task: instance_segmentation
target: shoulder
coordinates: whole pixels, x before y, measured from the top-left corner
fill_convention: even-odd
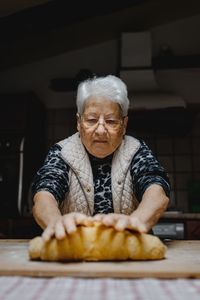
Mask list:
[[[139,149],[141,145],[139,144],[141,144],[139,139],[137,139],[134,137],[129,135],[125,135],[122,143],[122,147],[128,149],[133,150],[134,148],[134,152],[138,151],[138,149]]]
[[[49,148],[48,153],[46,159],[47,160],[48,160],[56,156],[60,156],[58,155],[60,154],[62,147],[57,143],[53,145]]]
[[[148,152],[149,154],[153,155],[153,152],[152,151],[143,139],[138,139],[138,140],[140,144],[140,147],[139,145],[138,150],[135,155],[147,155]]]
[[[132,160],[132,167],[135,166],[143,165],[147,163],[148,161],[148,164],[153,162],[157,162],[155,156],[152,151],[143,139],[139,139],[140,145],[137,151],[136,151],[134,156]]]
[[[80,139],[79,137],[79,133],[77,131],[76,133],[70,136],[69,137],[62,140],[56,143],[57,146],[58,144],[61,148],[61,149],[68,145],[69,144],[74,144],[78,143]]]

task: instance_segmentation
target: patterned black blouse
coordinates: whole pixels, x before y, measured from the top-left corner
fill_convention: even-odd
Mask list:
[[[69,167],[61,156],[61,145],[55,144],[50,149],[45,160],[44,165],[40,168],[35,177],[32,186],[32,190],[33,196],[37,191],[46,190],[53,194],[56,200],[60,203],[64,200],[66,192],[68,192],[69,186]],[[157,184],[162,186],[167,196],[169,196],[170,190],[170,186],[168,177],[164,169],[156,159],[151,151],[142,139],[140,141],[141,145],[132,160],[130,170],[133,182],[134,191],[139,202],[140,201],[146,189],[152,184]],[[112,155],[102,159],[101,158],[97,158],[89,154],[89,158],[92,166],[94,187],[94,214],[101,213],[113,213],[113,207],[111,185],[111,173]]]

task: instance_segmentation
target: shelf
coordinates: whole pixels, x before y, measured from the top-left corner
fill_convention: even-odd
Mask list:
[[[187,55],[183,56],[165,55],[167,56],[162,56],[154,57],[152,60],[152,67],[154,70],[169,69],[174,69],[193,68],[200,68],[200,55]]]

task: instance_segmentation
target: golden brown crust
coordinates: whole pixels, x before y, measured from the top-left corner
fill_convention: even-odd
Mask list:
[[[148,234],[134,233],[128,230],[121,232],[116,231],[113,227],[107,227],[99,223],[96,223],[92,226],[78,226],[76,232],[67,236],[67,237],[62,240],[57,240],[53,237],[50,241],[45,243],[41,237],[36,237],[31,240],[30,241],[28,250],[30,259],[35,259],[49,261],[78,260],[88,261],[125,260],[148,260],[161,259],[165,257],[166,247],[158,237]]]

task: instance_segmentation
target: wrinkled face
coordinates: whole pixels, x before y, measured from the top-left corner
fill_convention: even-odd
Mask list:
[[[81,116],[77,114],[77,128],[80,134],[81,139],[88,152],[94,156],[99,158],[103,158],[109,155],[114,152],[121,143],[126,130],[127,125],[128,117],[122,117],[121,107],[116,103],[109,100],[105,98],[99,97],[90,97],[86,102],[83,114]]]

